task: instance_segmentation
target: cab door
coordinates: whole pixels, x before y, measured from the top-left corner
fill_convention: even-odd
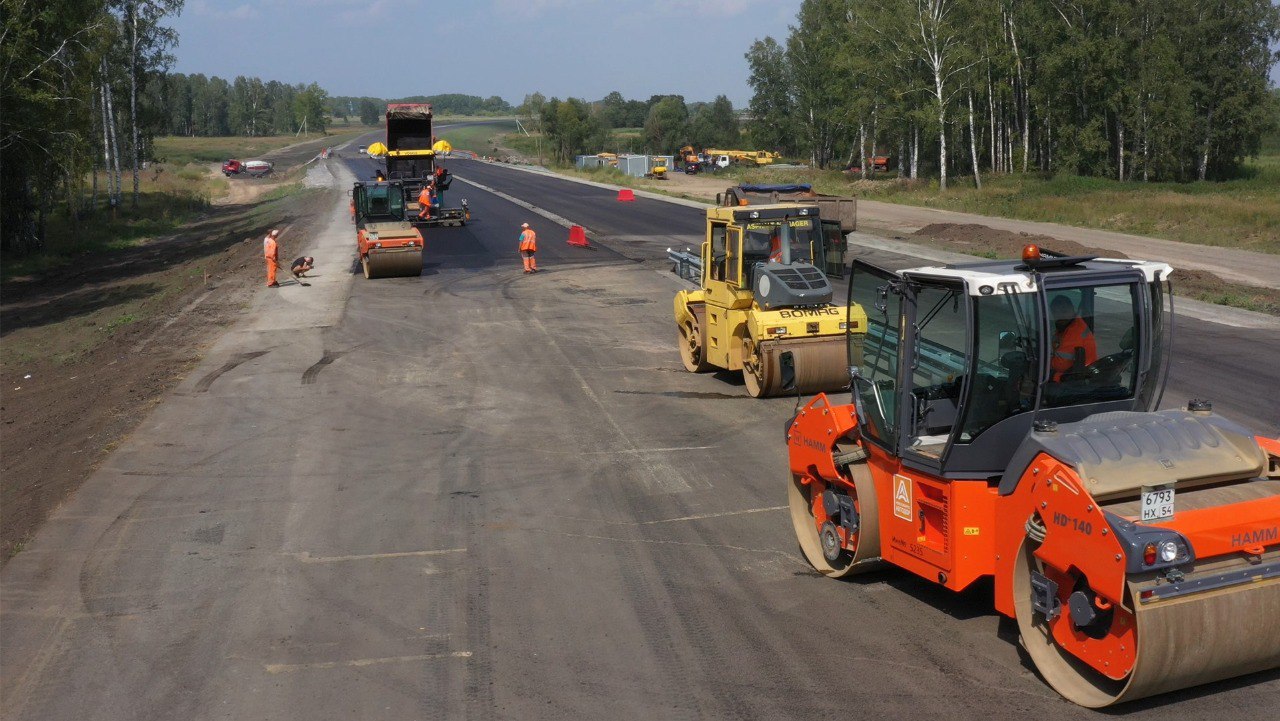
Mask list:
[[[740,322],[735,311],[751,306],[751,294],[742,292],[742,227],[727,223],[712,221],[709,227],[709,258],[704,259],[706,318],[706,348],[709,362],[724,368],[729,368],[736,327]]]

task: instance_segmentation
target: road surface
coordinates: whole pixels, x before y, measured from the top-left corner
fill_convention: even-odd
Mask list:
[[[837,583],[817,576],[799,557],[783,505],[786,470],[780,431],[794,400],[751,400],[734,378],[684,373],[674,349],[669,304],[678,284],[662,260],[666,245],[694,241],[701,228],[696,212],[651,200],[621,205],[601,191],[475,162],[451,161],[455,173],[586,225],[597,235],[598,251],[568,247],[557,226],[522,207],[458,181],[451,193],[469,200],[476,220],[464,228],[430,230],[423,276],[369,281],[355,275],[346,197],[335,189],[329,226],[308,251],[321,263],[311,286],[257,291],[247,315],[2,572],[0,618],[3,706],[5,719],[386,719],[1094,717],[1060,698],[1038,679],[1017,647],[1015,626],[992,613],[989,585],[956,595],[894,570]],[[1186,323],[1169,399],[1205,394],[1222,410],[1274,435],[1280,427],[1274,405],[1260,402],[1276,385],[1275,337]],[[1138,718],[1270,715],[1280,690],[1280,674],[1270,673],[1138,702],[1123,709]],[[539,229],[541,274],[525,277],[514,248],[523,220]],[[370,161],[328,161],[339,190]]]

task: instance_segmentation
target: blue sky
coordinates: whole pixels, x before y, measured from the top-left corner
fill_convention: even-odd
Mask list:
[[[245,75],[291,82],[318,82],[333,95],[407,96],[454,92],[486,96],[499,95],[516,104],[535,89],[548,96],[598,98],[615,89],[630,98],[647,98],[652,94],[678,93],[690,100],[709,100],[722,93],[741,106],[750,98],[744,54],[753,40],[770,34],[782,39],[796,15],[801,0],[253,0],[188,0],[181,15],[169,23],[180,35],[175,71],[230,77]]]
[[[802,0],[252,0],[187,0],[183,14],[169,23],[179,32],[176,71],[230,77],[245,75],[290,82],[318,82],[333,95],[407,96],[455,92],[484,96],[499,95],[516,104],[535,89],[548,96],[598,98],[615,89],[632,99],[667,93],[683,94],[688,100],[709,100],[722,93],[741,107],[750,97],[744,53],[754,39],[770,35],[782,40]],[[1272,83],[1280,83],[1279,65],[1272,70]]]

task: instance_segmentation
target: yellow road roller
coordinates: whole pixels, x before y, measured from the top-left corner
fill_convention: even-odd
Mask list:
[[[677,274],[699,285],[697,289],[677,292],[673,303],[679,350],[685,368],[692,373],[719,369],[742,372],[749,395],[762,398],[783,393],[783,376],[790,380],[788,392],[811,393],[848,387],[847,353],[859,354],[867,317],[861,307],[836,305],[829,277],[843,277],[845,240],[838,221],[823,221],[817,205],[776,204],[770,205],[708,208],[706,218],[706,232],[700,254],[668,250]]]

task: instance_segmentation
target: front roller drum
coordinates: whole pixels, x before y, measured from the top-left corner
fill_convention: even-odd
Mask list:
[[[823,496],[828,486],[818,479],[805,483],[805,478],[794,474],[788,488],[790,513],[799,546],[806,559],[819,572],[828,577],[837,578],[859,574],[880,567],[871,561],[880,558],[880,542],[877,506],[873,480],[866,463],[854,463],[847,468],[854,482],[856,490],[848,495],[852,497],[857,517],[858,531],[843,538],[830,512],[825,507]]]
[[[367,254],[361,259],[365,278],[370,279],[392,277],[419,276],[422,269],[422,250],[418,249],[411,250],[395,250]]]
[[[781,340],[766,340],[760,343],[747,334],[742,341],[742,360],[744,381],[749,394],[754,397],[771,397],[786,393],[808,394],[837,391],[848,386],[849,380],[845,339],[843,335]],[[788,392],[783,390],[781,354],[787,351],[792,353],[795,371],[796,389]]]
[[[1147,603],[1140,601],[1143,585],[1129,582],[1124,606],[1116,614],[1131,620],[1132,630],[1126,635],[1137,651],[1130,671],[1124,678],[1111,679],[1066,650],[1056,641],[1043,614],[1032,608],[1030,574],[1042,571],[1043,564],[1033,556],[1031,542],[1026,542],[1019,555],[1014,578],[1015,609],[1022,642],[1044,679],[1065,698],[1082,706],[1098,708],[1269,669],[1280,667],[1280,579],[1273,578]],[[1199,569],[1186,577],[1189,583],[1210,573]],[[1091,640],[1080,633],[1079,638],[1086,648]],[[1247,569],[1242,558],[1233,564]],[[1060,618],[1059,623],[1071,623],[1071,618]],[[1060,614],[1070,614],[1065,604]],[[1221,573],[1221,564],[1211,572]]]

